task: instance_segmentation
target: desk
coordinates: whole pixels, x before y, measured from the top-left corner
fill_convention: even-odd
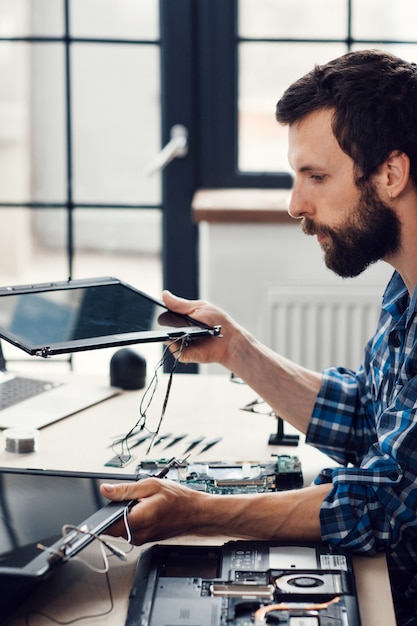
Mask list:
[[[163,443],[153,448],[148,458],[181,457],[190,438],[201,435],[209,439],[219,436],[224,438],[215,446],[202,454],[197,446],[193,452],[192,460],[268,460],[271,454],[297,454],[302,462],[305,484],[309,484],[321,467],[331,465],[330,461],[316,450],[305,444],[302,437],[298,448],[268,446],[269,435],[277,430],[275,418],[239,410],[257,396],[248,386],[231,383],[227,376],[201,376],[181,374],[174,377],[161,433],[189,433],[182,442],[166,450]],[[135,458],[123,469],[108,468],[103,465],[113,454],[109,446],[113,437],[123,434],[134,425],[139,413],[139,404],[144,391],[127,392],[41,430],[38,451],[27,455],[17,455],[0,450],[0,465],[7,466],[119,473],[133,473],[137,462],[145,458],[146,442],[134,450]],[[71,562],[60,569],[22,606],[18,616],[11,622],[11,626],[24,626],[26,612],[32,609],[41,610],[64,622],[82,615],[104,613],[109,607],[109,600],[104,576],[88,570],[80,562]],[[370,626],[374,624],[395,625],[385,558],[355,557],[354,562],[363,626]],[[112,558],[110,574],[115,605],[111,613],[87,620],[89,625],[123,625],[127,609],[128,594],[140,548],[135,548],[125,564]],[[149,426],[155,425],[158,421],[167,386],[168,376],[162,374],[149,411]],[[37,626],[49,623],[44,617],[33,617],[29,626]],[[81,553],[84,559],[96,549],[93,545]],[[212,545],[227,538],[209,539],[204,541]],[[201,543],[202,539],[189,537],[187,541]],[[184,537],[171,542],[184,543]],[[293,433],[292,429],[286,426],[286,432]]]
[[[298,454],[303,461],[305,485],[311,482],[323,465],[333,465],[332,461],[310,446],[305,445],[302,437],[298,448],[268,445],[269,435],[275,432],[277,427],[276,419],[272,416],[240,410],[258,396],[246,385],[231,382],[227,375],[205,376],[178,374],[173,377],[171,390],[160,434],[173,433],[188,433],[187,437],[181,442],[165,450],[164,443],[154,447],[149,455],[151,459],[176,456],[182,458],[190,440],[199,436],[205,436],[203,443],[216,437],[222,437],[221,441],[209,450],[201,454],[201,445],[192,450],[190,460],[201,461],[224,460],[228,461],[247,460],[267,460],[273,454]],[[40,431],[38,451],[30,454],[16,454],[4,451],[3,445],[0,451],[0,466],[86,471],[91,472],[134,473],[136,465],[140,460],[146,459],[147,442],[132,450],[134,458],[121,471],[104,465],[114,454],[110,446],[115,437],[122,436],[132,428],[139,417],[139,407],[144,391],[126,392],[45,428]],[[161,375],[153,400],[149,408],[147,427],[156,429],[167,387],[168,375]],[[286,425],[285,432],[294,433],[294,429]]]

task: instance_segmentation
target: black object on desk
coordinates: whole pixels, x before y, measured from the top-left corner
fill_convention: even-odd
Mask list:
[[[270,445],[297,446],[299,442],[299,435],[289,435],[284,433],[284,420],[280,417],[276,415],[277,423],[277,432],[270,435],[268,442],[269,446]]]
[[[297,446],[299,441],[299,435],[288,435],[284,434],[284,420],[279,416],[276,413],[262,398],[256,398],[241,408],[241,410],[265,415],[269,415],[277,419],[277,432],[269,436],[268,444],[270,445]]]
[[[140,354],[129,348],[123,348],[114,353],[110,362],[110,382],[111,386],[118,387],[127,390],[143,389],[146,381],[146,360]]]

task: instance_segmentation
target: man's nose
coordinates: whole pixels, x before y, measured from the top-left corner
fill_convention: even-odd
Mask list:
[[[295,218],[300,218],[306,215],[310,215],[314,212],[314,208],[312,203],[310,199],[303,194],[302,191],[297,184],[294,184],[290,196],[288,211],[289,215]]]

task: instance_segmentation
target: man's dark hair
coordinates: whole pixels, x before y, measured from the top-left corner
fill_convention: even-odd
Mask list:
[[[276,107],[276,119],[282,124],[291,125],[318,109],[334,109],[333,131],[341,149],[352,158],[360,172],[362,181],[368,180],[393,151],[405,152],[410,160],[410,174],[417,187],[417,65],[380,50],[363,50],[346,54],[323,65],[317,65],[312,71],[292,84],[285,92]]]

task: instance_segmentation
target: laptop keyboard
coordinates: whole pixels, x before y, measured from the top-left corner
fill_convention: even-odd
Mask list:
[[[60,385],[62,383],[55,383],[47,381],[17,376],[9,380],[3,381],[0,385],[0,410],[3,410],[22,401],[40,394]]]

